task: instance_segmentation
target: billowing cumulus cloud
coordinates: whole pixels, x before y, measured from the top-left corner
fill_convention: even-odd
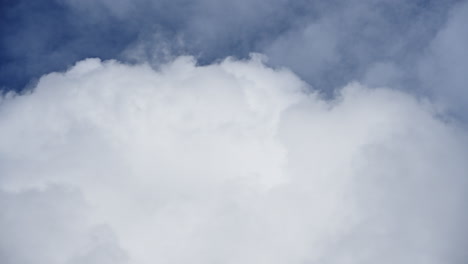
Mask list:
[[[178,263],[308,263],[319,264],[396,263],[461,264],[467,262],[467,172],[468,145],[467,130],[467,33],[468,2],[464,0],[393,0],[334,1],[246,0],[235,1],[187,0],[5,0],[0,5],[0,262],[9,264]]]
[[[147,64],[129,65],[115,61],[83,60],[65,72],[51,73],[42,77],[32,91],[21,95],[10,93],[4,96],[0,104],[0,258],[3,263],[86,263],[324,263],[328,264],[349,263],[463,263],[466,259],[466,178],[468,150],[466,132],[458,122],[446,117],[437,104],[390,88],[368,88],[356,82],[338,89],[333,99],[327,100],[289,70],[264,66],[261,55],[248,60],[228,59],[216,64],[197,66],[193,57],[181,57],[154,70]],[[393,72],[391,65],[380,65],[375,72]],[[316,32],[317,28],[311,27],[306,32]]]

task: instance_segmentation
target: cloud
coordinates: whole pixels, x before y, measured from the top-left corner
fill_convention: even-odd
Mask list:
[[[0,241],[0,258],[3,263],[109,263],[124,263],[127,259],[124,252],[119,248],[117,239],[108,226],[94,223],[88,207],[79,192],[69,187],[52,185],[42,189],[32,189],[15,192],[0,191],[0,207],[2,211],[0,218],[2,237]]]
[[[466,115],[468,99],[468,78],[465,73],[468,66],[468,55],[464,49],[468,44],[468,31],[465,26],[468,21],[468,2],[464,2],[457,5],[452,11],[449,19],[444,27],[438,32],[437,36],[433,39],[424,56],[419,62],[419,74],[425,89],[429,90],[431,94],[442,102],[460,117],[466,121]]]
[[[465,224],[467,192],[466,73],[467,1],[396,1],[372,0],[344,2],[332,1],[224,1],[108,0],[88,1],[66,0],[19,0],[0,3],[0,90],[0,235],[0,259],[2,263],[221,263],[450,263],[464,263],[468,257],[464,245],[468,244]],[[251,51],[265,53],[269,60],[261,55],[247,56]]]
[[[255,49],[255,43],[272,35],[277,34],[294,22],[297,11],[307,6],[303,1],[293,4],[283,0],[271,1],[224,1],[220,2],[205,0],[192,1],[142,0],[130,1],[126,0],[112,1],[40,0],[36,1],[19,0],[1,2],[0,31],[2,36],[0,54],[0,89],[5,90],[24,90],[24,86],[30,81],[50,72],[64,70],[78,60],[90,57],[98,57],[104,59],[120,59],[129,62],[150,62],[154,65],[159,65],[180,55],[190,54],[198,57],[206,63],[222,59],[228,56],[245,56]]]
[[[322,10],[317,17],[309,17],[292,27],[284,33],[274,36],[261,50],[271,58],[274,65],[281,65],[290,68],[317,89],[332,93],[334,89],[338,89],[353,80],[364,81],[374,74],[374,66],[381,64],[393,65],[401,71],[406,73],[390,84],[401,86],[407,91],[418,90],[418,82],[413,80],[417,74],[414,70],[416,61],[432,39],[443,26],[446,20],[450,15],[448,10],[456,8],[455,1],[391,1],[367,0],[330,4],[329,8]],[[370,78],[378,80],[380,73]],[[385,76],[378,83],[387,81]]]
[[[384,64],[393,65],[404,73],[390,83],[406,90],[424,91],[421,87],[416,64],[431,41],[451,15],[450,10],[457,8],[458,0],[436,1],[432,0],[416,1],[398,1],[372,0],[344,2],[338,1],[298,1],[280,0],[270,1],[258,0],[222,1],[200,0],[195,1],[139,0],[132,1],[86,0],[19,0],[2,2],[0,21],[3,26],[0,30],[2,36],[0,52],[0,85],[3,90],[24,90],[27,84],[50,72],[64,70],[78,60],[91,57],[141,63],[148,62],[157,67],[181,55],[196,56],[200,64],[208,64],[222,60],[228,56],[246,59],[251,52],[266,53],[270,58],[271,65],[277,67],[288,67],[314,87],[330,94],[352,80],[378,79],[379,73],[374,77],[369,77],[375,65]],[[375,80],[378,84],[387,82],[385,75],[383,80]]]
[[[154,70],[147,64],[130,65],[118,62],[89,59],[79,62],[67,71],[51,73],[42,77],[31,92],[21,95],[10,93],[4,96],[0,104],[0,207],[0,230],[1,260],[6,263],[295,263],[462,263],[466,258],[466,170],[467,144],[466,131],[451,120],[441,120],[437,105],[388,88],[370,89],[354,82],[339,90],[333,100],[325,100],[292,72],[281,68],[271,68],[264,65],[262,56],[256,55],[250,60],[227,59],[218,63],[198,67],[193,57],[181,57]]]

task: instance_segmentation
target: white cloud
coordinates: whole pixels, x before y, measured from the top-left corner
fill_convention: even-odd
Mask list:
[[[460,263],[464,256],[464,233],[467,143],[464,132],[453,124],[436,119],[436,107],[391,89],[369,89],[356,83],[345,86],[333,101],[325,101],[315,94],[307,92],[308,86],[290,72],[264,67],[259,56],[247,61],[226,60],[218,64],[200,67],[189,57],[182,57],[156,71],[147,65],[131,66],[112,61],[102,62],[94,58],[82,61],[65,73],[53,73],[43,77],[31,94],[4,97],[0,106],[0,157],[1,223],[0,252],[6,263],[283,263]]]

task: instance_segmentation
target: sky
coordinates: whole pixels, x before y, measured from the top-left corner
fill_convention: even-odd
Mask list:
[[[267,0],[3,0],[0,6],[0,262],[7,264],[150,264],[154,263],[309,264],[465,264],[468,259],[468,211],[468,26],[468,1],[454,0],[353,0],[349,1]]]

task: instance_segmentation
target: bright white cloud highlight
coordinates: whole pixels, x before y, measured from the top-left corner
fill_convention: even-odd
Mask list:
[[[52,73],[42,78],[33,92],[23,95],[5,95],[0,105],[0,252],[3,263],[101,263],[241,263],[246,264],[273,263],[382,263],[459,263],[466,258],[465,247],[467,144],[464,131],[448,121],[441,120],[435,106],[390,89],[370,89],[355,83],[344,87],[333,101],[325,101],[318,95],[307,91],[308,86],[289,71],[266,68],[257,56],[247,61],[226,60],[220,63],[202,67],[196,66],[192,58],[182,57],[156,71],[147,65],[131,66],[112,61],[83,60],[65,73]]]

